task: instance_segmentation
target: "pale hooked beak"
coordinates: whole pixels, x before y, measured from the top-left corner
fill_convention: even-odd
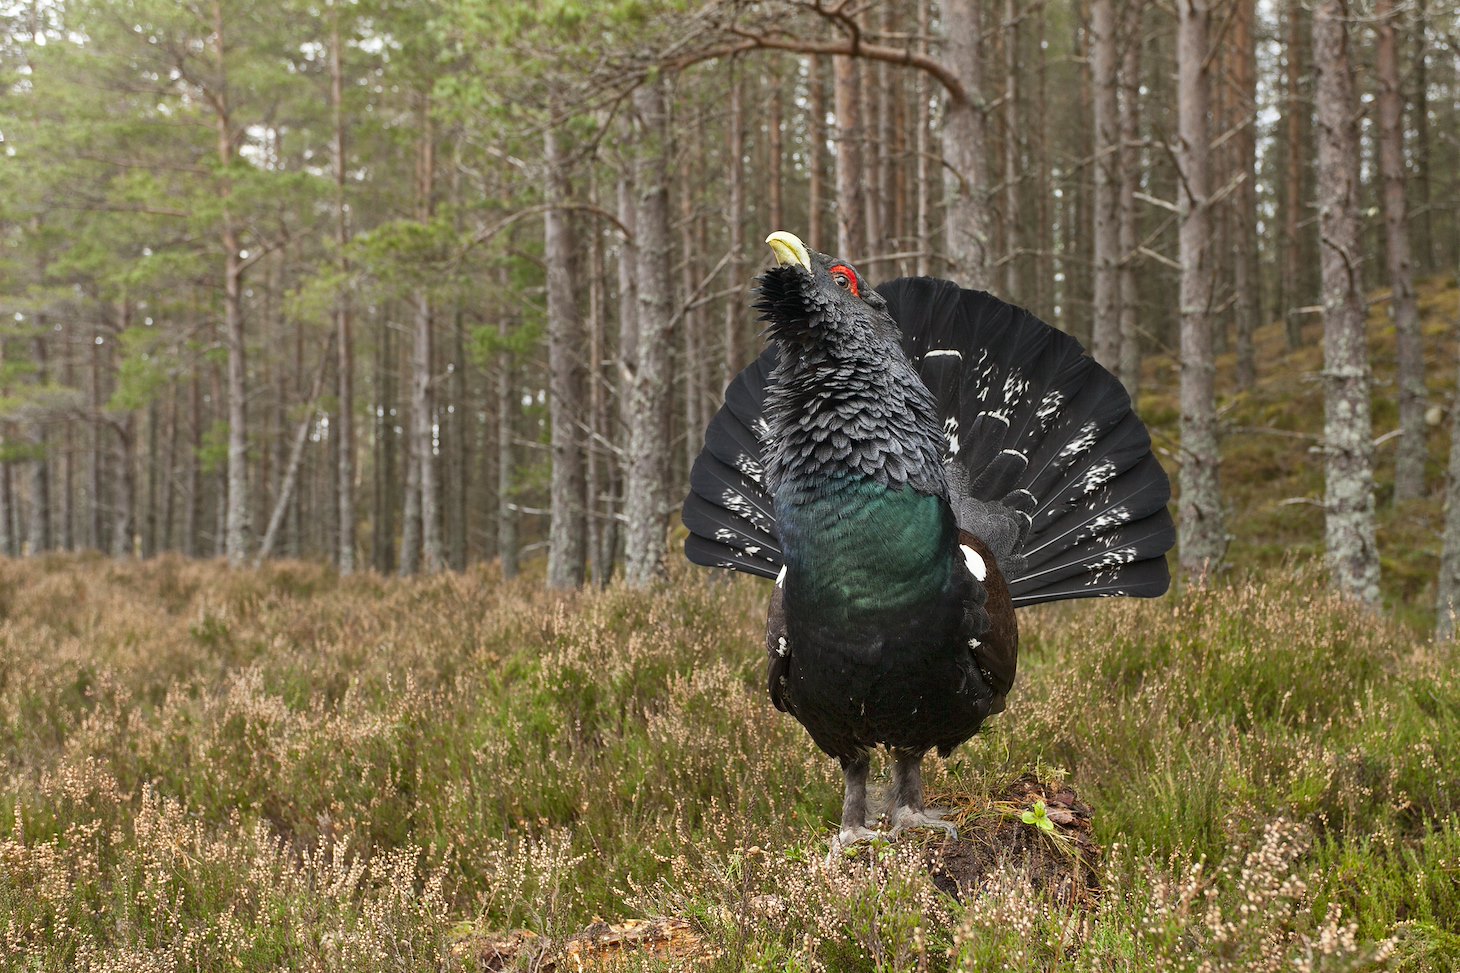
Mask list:
[[[778,266],[798,265],[810,273],[812,269],[809,251],[801,240],[793,234],[785,231],[777,231],[770,234],[764,241],[772,248]]]

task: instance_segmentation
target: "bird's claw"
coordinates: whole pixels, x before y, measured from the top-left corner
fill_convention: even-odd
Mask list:
[[[917,828],[930,828],[943,831],[953,840],[958,840],[959,834],[955,824],[942,819],[947,812],[941,809],[929,808],[918,811],[907,808],[897,808],[891,816],[892,829],[891,833],[895,837],[907,830]]]
[[[855,845],[866,842],[883,841],[889,840],[889,833],[874,830],[866,827],[854,827],[844,828],[831,840],[830,847],[825,864],[829,867],[848,850]]]

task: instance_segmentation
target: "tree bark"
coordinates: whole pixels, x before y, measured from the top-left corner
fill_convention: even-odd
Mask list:
[[[297,427],[272,511],[255,557],[255,564],[259,564],[270,556],[296,490],[310,429],[315,425],[318,401],[323,390],[329,359],[335,350],[333,345],[336,338],[332,336],[324,357],[320,362],[309,393],[306,410]]]
[[[52,542],[49,436],[45,417],[38,417],[30,424],[29,445],[36,452],[30,463],[30,502],[27,526],[27,548],[29,554],[34,555],[50,550]],[[34,381],[37,386],[44,386],[49,380],[48,349],[44,334],[49,324],[45,315],[37,314],[35,324],[37,331],[31,340]]]
[[[864,183],[862,142],[864,123],[859,111],[858,65],[856,59],[849,56],[834,56],[834,108],[837,128],[836,179],[837,255],[847,260],[864,261],[868,255],[866,212],[863,198],[868,191]]]
[[[1357,113],[1349,46],[1347,0],[1322,0],[1314,6],[1312,27],[1318,145],[1318,200],[1324,316],[1326,503],[1326,544],[1333,585],[1339,590],[1372,606],[1379,601],[1379,558],[1375,539],[1372,440],[1369,396],[1370,376],[1366,342],[1364,300],[1361,293],[1360,196]]]
[[[1460,632],[1460,582],[1460,380],[1457,380],[1450,407],[1451,433],[1446,493],[1441,563],[1437,581],[1436,638],[1443,641],[1454,640]],[[1455,333],[1460,334],[1460,308],[1456,308]],[[1460,354],[1455,364],[1460,365]]]
[[[336,563],[341,574],[348,575],[355,571],[356,557],[355,489],[356,443],[353,408],[354,393],[353,384],[354,362],[353,326],[349,287],[344,285],[336,295],[335,316],[336,349],[338,357],[336,373],[338,405],[335,434],[338,440],[338,458],[335,483],[339,525]],[[351,232],[345,188],[346,184],[347,145],[343,105],[342,39],[340,34],[338,0],[331,0],[331,103],[333,116],[336,243],[338,247],[337,266],[343,280],[348,280],[351,269],[347,254]]]
[[[1143,24],[1144,0],[1126,0],[1121,32],[1124,42],[1120,65],[1120,155],[1117,200],[1118,241],[1119,245],[1118,300],[1120,350],[1118,375],[1132,397],[1136,397],[1139,387],[1141,356],[1136,269],[1139,265],[1139,224],[1135,195],[1139,188],[1141,168],[1140,120],[1141,54],[1144,41]]]
[[[547,583],[552,588],[579,588],[584,582],[586,546],[585,481],[582,437],[578,427],[585,413],[586,401],[582,352],[583,330],[576,302],[578,292],[573,260],[574,246],[570,214],[560,206],[570,198],[568,159],[559,131],[549,128],[545,134],[548,200],[552,207],[545,213],[545,248],[547,283],[547,317],[549,372],[549,406],[552,448],[551,513]]]
[[[742,109],[744,80],[736,64],[731,66],[728,125],[728,155],[727,177],[728,203],[726,217],[730,258],[727,264],[727,278],[731,287],[741,286],[743,281],[744,227],[744,122]],[[744,309],[739,301],[726,301],[723,321],[722,366],[718,375],[720,388],[726,386],[745,363]],[[687,414],[693,439],[698,435],[693,416]],[[686,324],[687,340],[693,345],[689,324],[688,318]],[[686,363],[692,371],[698,371],[698,363],[691,361]],[[689,207],[689,195],[685,193],[684,206]],[[692,228],[685,226],[682,231],[688,235]],[[780,230],[780,226],[772,226],[771,231]],[[689,252],[687,248],[685,258],[688,262]]]
[[[1003,193],[1005,236],[1004,288],[1007,300],[1023,303],[1029,299],[1020,292],[1020,269],[1025,263],[1019,198],[1023,172],[1021,165],[1020,134],[1024,128],[1019,96],[1019,12],[1016,0],[1004,0],[1004,88]]]
[[[512,579],[518,574],[518,517],[514,494],[516,419],[520,406],[516,389],[515,364],[512,353],[504,347],[498,356],[497,393],[497,547],[503,579]],[[512,333],[507,312],[500,311],[497,324],[499,337],[505,340]],[[505,264],[498,275],[498,286],[506,293],[509,281]]]
[[[1232,71],[1231,87],[1235,108],[1234,121],[1239,127],[1232,140],[1236,177],[1241,180],[1233,196],[1233,274],[1236,345],[1236,378],[1239,389],[1250,389],[1256,381],[1255,336],[1261,314],[1261,289],[1258,263],[1256,126],[1257,98],[1255,0],[1234,0],[1231,47]]]
[[[1283,239],[1282,282],[1287,343],[1291,350],[1302,346],[1303,308],[1310,296],[1306,274],[1306,241],[1309,235],[1302,225],[1307,215],[1308,201],[1307,157],[1309,137],[1310,113],[1302,88],[1305,60],[1306,37],[1302,25],[1305,0],[1288,0],[1285,54],[1285,137]]]
[[[1378,0],[1376,11],[1378,98],[1378,149],[1391,297],[1389,308],[1396,335],[1396,380],[1398,395],[1400,435],[1395,456],[1394,503],[1400,504],[1423,496],[1426,453],[1426,398],[1424,348],[1414,288],[1406,197],[1403,110],[1395,21],[1399,15],[1393,0]]]
[[[222,171],[218,186],[220,201],[220,235],[224,258],[224,343],[227,353],[226,373],[228,418],[227,475],[228,492],[225,511],[225,554],[231,567],[243,566],[248,555],[251,530],[251,514],[248,471],[246,338],[242,303],[245,266],[240,248],[239,229],[231,211],[232,183],[229,170],[236,161],[236,141],[232,120],[226,69],[223,6],[220,0],[214,0],[212,6],[214,25],[213,48],[217,87],[212,98],[214,113],[217,159]]]
[[[625,497],[625,579],[630,586],[645,587],[659,576],[665,547],[666,472],[669,446],[665,423],[670,381],[668,362],[672,300],[669,272],[672,261],[668,192],[669,138],[663,78],[638,87],[632,97],[639,127],[637,181],[637,274],[639,290],[637,355],[628,378],[629,419]]]
[[[1119,374],[1120,336],[1119,284],[1120,230],[1117,196],[1120,155],[1118,53],[1115,0],[1092,0],[1090,7],[1091,25],[1090,46],[1094,117],[1094,162],[1093,312],[1091,354],[1097,362]]]
[[[1179,174],[1180,231],[1180,431],[1182,460],[1180,474],[1179,537],[1181,570],[1189,578],[1198,578],[1212,570],[1224,551],[1225,537],[1218,479],[1219,455],[1215,407],[1211,307],[1214,282],[1208,179],[1208,104],[1210,77],[1208,42],[1209,9],[1205,0],[1177,0],[1178,136],[1175,153]]]
[[[806,242],[812,251],[824,252],[827,248],[823,227],[826,207],[824,178],[826,149],[825,117],[826,113],[822,58],[813,55],[808,58],[809,115],[808,126],[808,234]]]
[[[945,0],[943,7],[947,64],[966,94],[961,99],[950,94],[945,107],[942,134],[946,204],[946,252],[955,279],[965,287],[985,287],[991,282],[990,249],[990,227],[987,200],[987,167],[985,156],[987,118],[983,104],[977,99],[980,86],[981,3],[977,0]]]

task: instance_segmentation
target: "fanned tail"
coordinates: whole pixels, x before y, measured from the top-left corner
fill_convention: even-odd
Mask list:
[[[1015,605],[1107,595],[1157,596],[1170,586],[1165,556],[1176,538],[1169,511],[1170,481],[1151,450],[1150,436],[1119,381],[1090,357],[1075,339],[1043,323],[1031,313],[983,293],[931,278],[904,278],[879,287],[904,333],[904,347],[937,400],[946,427],[948,463],[965,471],[950,482],[963,483],[977,517],[994,501],[1010,511],[1024,510],[1029,522],[1008,580]]]
[[[727,388],[725,405],[714,415],[705,432],[705,445],[691,469],[691,489],[683,508],[683,520],[691,535],[686,539],[686,555],[693,563],[742,571],[773,578],[778,574],[782,560],[772,501],[763,486],[762,442],[768,428],[761,411],[771,370],[777,361],[773,347],[739,373]]]
[[[1117,595],[1153,597],[1170,586],[1165,554],[1174,544],[1169,480],[1152,452],[1150,438],[1119,381],[1087,355],[1077,341],[1021,309],[983,293],[931,278],[902,278],[878,288],[903,332],[903,347],[934,396],[944,422],[953,506],[962,527],[994,540],[1016,606],[1074,598]],[[777,353],[772,346],[731,381],[725,403],[706,429],[705,447],[694,464],[683,516],[690,533],[685,552],[694,563],[774,577],[782,566],[772,501],[762,485],[762,447],[767,428],[761,409]]]

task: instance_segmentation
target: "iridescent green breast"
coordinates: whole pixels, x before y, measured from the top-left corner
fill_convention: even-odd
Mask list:
[[[907,487],[891,488],[868,478],[848,477],[831,480],[809,496],[801,495],[796,503],[777,503],[777,514],[788,567],[787,597],[803,610],[816,611],[822,624],[868,624],[883,615],[914,611],[940,598],[949,583],[956,532],[950,509],[945,500]]]

